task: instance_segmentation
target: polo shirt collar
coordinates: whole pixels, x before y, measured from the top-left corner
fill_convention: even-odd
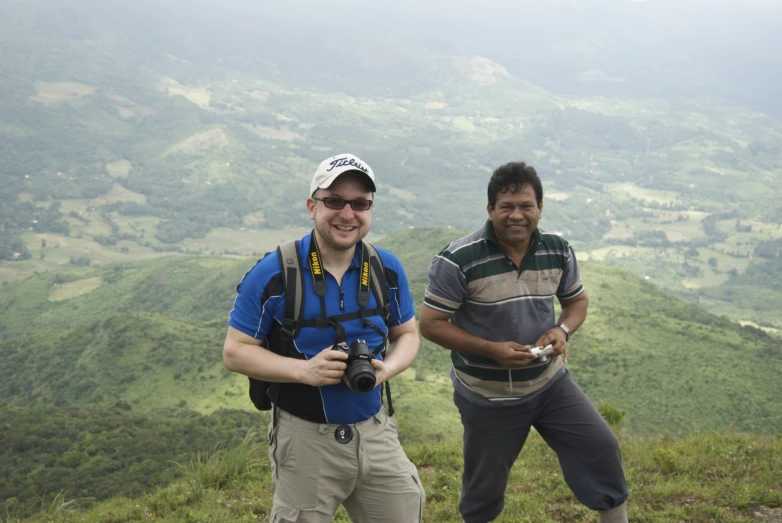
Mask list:
[[[487,219],[485,223],[484,230],[484,236],[487,241],[496,245],[499,249],[501,247],[497,239],[496,233],[491,220]],[[543,237],[538,227],[532,234],[532,239],[535,244],[540,245],[543,240]]]

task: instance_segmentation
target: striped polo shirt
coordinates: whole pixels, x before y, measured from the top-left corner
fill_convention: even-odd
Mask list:
[[[584,292],[574,251],[566,240],[556,233],[534,230],[532,244],[519,267],[507,256],[499,244],[491,221],[487,220],[483,228],[453,242],[435,257],[429,272],[429,283],[425,292],[424,306],[452,315],[450,321],[468,333],[493,342],[511,341],[524,345],[533,345],[542,334],[555,325],[554,297],[563,300],[571,299]],[[564,366],[561,356],[545,362],[534,362],[524,368],[507,370],[490,358],[451,351],[454,374],[471,390],[490,400],[507,400],[525,396],[542,388]]]

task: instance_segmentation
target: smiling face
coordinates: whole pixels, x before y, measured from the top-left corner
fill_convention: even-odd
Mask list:
[[[543,203],[537,204],[535,189],[529,184],[524,184],[519,191],[511,192],[516,186],[512,186],[507,190],[497,193],[496,201],[494,207],[487,205],[487,210],[498,240],[501,246],[507,250],[512,251],[526,250],[532,234],[536,229],[542,213]]]
[[[307,208],[314,223],[316,238],[321,248],[337,251],[344,251],[352,248],[368,234],[371,224],[371,209],[366,211],[354,211],[348,203],[342,210],[328,209],[323,201],[307,198]],[[366,183],[366,176],[360,173],[349,172],[339,176],[327,189],[318,189],[313,196],[320,198],[329,197],[337,197],[346,200],[366,199],[372,201],[373,195]]]

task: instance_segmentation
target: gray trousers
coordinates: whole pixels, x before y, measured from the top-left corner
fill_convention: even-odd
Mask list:
[[[498,517],[504,509],[504,496],[511,468],[526,440],[532,425],[557,455],[567,484],[582,504],[594,510],[609,510],[626,502],[628,493],[617,439],[598,411],[567,372],[563,377],[523,403],[513,406],[482,407],[467,400],[458,393],[454,393],[454,401],[460,412],[464,431],[463,447],[464,465],[462,492],[459,509],[465,523],[486,523]]]

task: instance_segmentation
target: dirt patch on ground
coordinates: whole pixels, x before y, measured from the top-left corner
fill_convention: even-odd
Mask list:
[[[55,82],[51,83],[39,82],[35,85],[37,93],[30,97],[31,100],[48,106],[54,104],[70,100],[78,99],[80,97],[94,94],[96,88],[91,86],[74,82]]]
[[[171,96],[181,95],[196,105],[204,109],[209,107],[211,99],[211,92],[203,87],[191,87],[183,85],[171,78],[165,78],[160,81],[159,86],[160,90]]]
[[[132,166],[131,162],[126,159],[120,159],[106,164],[106,169],[109,175],[115,178],[123,178],[127,176]]]
[[[266,91],[254,91],[248,94],[252,98],[262,102],[266,102],[269,98],[270,97],[270,93]]]
[[[223,129],[219,128],[214,128],[192,135],[174,149],[175,152],[179,152],[197,155],[214,148],[223,148],[227,145],[228,141],[227,137]]]
[[[41,240],[45,240],[47,246],[53,247],[58,244],[61,248],[69,245],[67,241],[62,237],[50,234],[36,234],[36,241]]]
[[[751,511],[752,515],[760,521],[764,521],[766,523],[782,523],[782,508],[772,508],[762,505],[753,505],[747,508]]]
[[[55,284],[52,289],[49,295],[49,301],[62,301],[86,294],[96,289],[102,285],[103,281],[101,277],[95,277],[62,284]]]
[[[567,194],[563,193],[551,193],[546,195],[546,198],[558,201],[564,201],[568,199],[569,197]]]
[[[92,206],[99,206],[117,202],[134,202],[142,205],[146,203],[146,196],[142,194],[131,191],[119,184],[115,183],[109,191],[103,195],[92,199],[88,203]]]
[[[150,107],[138,104],[132,100],[124,96],[118,95],[109,95],[108,98],[113,101],[118,102],[119,105],[114,106],[118,111],[119,115],[123,118],[130,118],[134,116],[148,116],[156,114],[155,110]]]
[[[415,200],[416,196],[412,193],[403,189],[398,188],[394,187],[389,187],[389,194],[403,200],[410,201]]]
[[[184,59],[171,54],[166,54],[165,56],[169,59],[176,62],[184,64],[190,65],[193,63],[188,60]]]
[[[782,334],[782,329],[779,329],[771,327],[767,327],[759,325],[753,321],[745,320],[739,320],[739,324],[743,326],[749,326],[763,331],[769,334],[778,335]]]
[[[497,82],[498,78],[509,76],[507,70],[502,66],[488,59],[477,56],[469,57],[457,57],[453,58],[452,63],[453,68],[458,72],[478,84],[484,86],[491,85]]]
[[[435,110],[443,109],[447,106],[444,102],[429,102],[425,104],[425,108],[430,109],[437,109]]]
[[[243,124],[246,129],[247,129],[257,136],[263,139],[272,139],[290,142],[297,140],[304,140],[304,137],[294,132],[284,129],[275,129],[270,127],[254,125]]]

